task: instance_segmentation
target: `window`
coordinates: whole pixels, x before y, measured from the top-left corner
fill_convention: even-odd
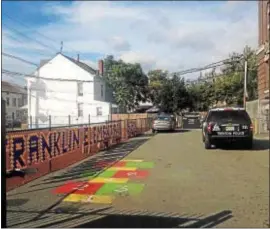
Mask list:
[[[250,119],[246,111],[242,111],[243,110],[239,111],[213,111],[209,114],[208,118],[208,122],[213,121],[211,122],[224,121],[240,121],[244,120],[250,122]]]
[[[6,106],[9,106],[9,97],[7,97],[6,100]]]
[[[83,117],[83,103],[78,103],[78,117]]]
[[[21,107],[22,105],[22,99],[20,98],[18,98],[18,106]]]
[[[103,85],[101,85],[101,97],[103,97]]]
[[[13,98],[12,101],[12,106],[16,107],[16,98]]]
[[[97,116],[102,116],[102,107],[97,107]]]
[[[78,96],[83,96],[83,83],[82,82],[78,82],[77,85],[78,92],[77,90],[78,93]]]

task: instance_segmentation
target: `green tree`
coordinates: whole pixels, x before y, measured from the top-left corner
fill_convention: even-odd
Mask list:
[[[162,111],[170,113],[177,113],[186,108],[189,106],[190,102],[189,94],[186,88],[185,84],[184,79],[174,75],[171,79],[167,79],[164,83],[161,88],[159,101],[159,105]]]
[[[217,92],[218,98],[220,100],[226,101],[227,104],[232,105],[243,105],[244,81],[244,74],[245,60],[247,60],[248,69],[247,80],[247,85],[248,99],[251,100],[257,99],[258,96],[257,91],[257,66],[256,51],[247,46],[244,49],[242,54],[243,58],[239,59],[240,53],[231,53],[229,61],[225,62],[225,67],[223,68],[219,78],[216,82],[215,88]]]
[[[115,60],[113,56],[107,56],[104,60],[104,77],[107,83],[113,92],[114,98],[117,104],[123,109],[130,109],[136,107],[140,101],[144,101],[147,99],[148,79],[141,68],[140,64],[134,64],[126,63],[121,60]]]
[[[148,96],[152,103],[157,106],[160,104],[161,94],[161,90],[168,80],[168,73],[167,71],[159,70],[152,70],[148,72],[149,84]]]

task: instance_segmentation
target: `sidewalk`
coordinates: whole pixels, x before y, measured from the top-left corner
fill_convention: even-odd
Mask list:
[[[52,193],[52,190],[66,183],[74,180],[79,181],[84,181],[91,176],[94,178],[108,167],[116,163],[125,157],[149,139],[151,137],[147,135],[130,139],[127,143],[122,143],[107,151],[101,152],[90,158],[88,158],[65,169],[44,176],[11,191],[7,193],[7,227],[28,227],[33,228],[52,225],[56,228],[56,222],[64,221],[74,217],[74,212],[76,208],[76,204],[72,203],[73,210],[69,208],[67,214],[64,209],[58,210],[59,205],[67,195],[57,195]],[[87,204],[87,208],[82,211],[85,213],[93,211]]]
[[[256,134],[254,137],[257,139],[268,139],[269,141],[269,133],[264,133],[262,134]]]

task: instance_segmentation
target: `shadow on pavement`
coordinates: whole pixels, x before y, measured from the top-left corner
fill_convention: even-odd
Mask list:
[[[200,219],[201,218],[177,217],[164,216],[134,215],[109,215],[104,217],[82,225],[77,226],[76,228],[136,228],[188,228],[213,227],[233,217],[232,216],[231,211],[222,211],[222,212]]]
[[[93,158],[86,159],[86,161],[80,163],[68,169],[60,175],[51,176],[51,177],[43,179],[42,182],[29,186],[29,190],[26,192],[19,192],[15,194],[11,194],[8,196],[17,196],[21,194],[29,193],[33,193],[42,190],[55,188],[59,186],[63,182],[79,179],[90,179],[105,170],[109,166],[111,166],[119,161],[125,157],[147,141],[152,136],[142,136],[132,139],[126,143],[122,143],[106,151],[97,153]]]
[[[247,149],[250,151],[260,151],[270,149],[270,144],[269,146],[270,141],[267,139],[254,139],[253,142],[253,148],[251,149]],[[237,144],[238,143],[225,144],[225,143],[217,146],[217,148],[219,148],[223,150],[245,150],[245,145]]]
[[[232,212],[228,210],[224,211],[204,217],[200,216],[191,216],[185,215],[181,216],[170,213],[160,213],[144,211],[140,211],[120,210],[116,211],[109,207],[98,209],[90,209],[86,212],[80,211],[75,207],[74,209],[57,209],[47,212],[47,215],[37,218],[23,227],[42,228],[52,227],[57,228],[63,227],[74,228],[187,228],[214,227],[233,217]],[[27,212],[17,211],[11,211],[15,214],[20,212],[25,214]],[[19,226],[19,224],[13,223],[11,227]],[[29,211],[28,214],[33,213]]]
[[[8,199],[7,201],[7,205],[10,206],[19,206],[23,205],[29,201],[29,199]]]
[[[72,167],[65,172],[60,175],[56,175],[46,179],[41,184],[37,184],[30,186],[33,187],[46,184],[51,184],[68,181],[85,178],[89,179],[95,176],[101,172],[109,166],[111,166],[128,155],[130,153],[140,146],[146,142],[149,138],[137,138],[129,141],[129,142],[118,145],[106,151],[98,153],[96,156],[77,165]]]
[[[160,130],[157,132],[161,134],[172,133],[182,133],[189,132],[192,130],[184,129],[177,129],[173,131],[164,130]]]

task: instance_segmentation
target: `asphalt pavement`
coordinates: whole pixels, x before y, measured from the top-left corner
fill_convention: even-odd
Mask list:
[[[269,227],[269,139],[255,139],[254,150],[244,150],[237,148],[205,150],[201,138],[201,132],[196,130],[182,130],[171,133],[159,133],[155,135],[150,134],[132,139],[127,143],[118,146],[106,152],[102,152],[68,168],[45,176],[9,192],[7,201],[8,205],[8,227],[168,227]]]

